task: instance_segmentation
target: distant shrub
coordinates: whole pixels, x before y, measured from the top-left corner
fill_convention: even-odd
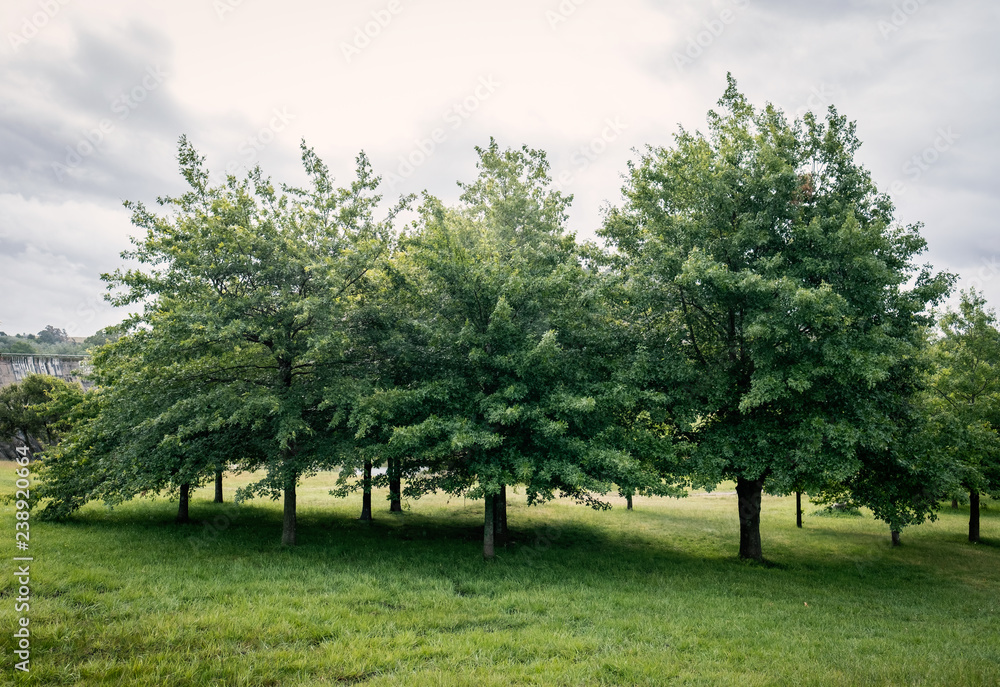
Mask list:
[[[856,505],[849,503],[832,503],[821,509],[815,511],[812,515],[823,517],[862,517],[863,515],[860,510]]]

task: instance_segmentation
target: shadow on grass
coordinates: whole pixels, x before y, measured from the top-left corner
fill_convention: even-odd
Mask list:
[[[762,562],[742,561],[735,556],[738,541],[729,535],[693,538],[694,531],[680,531],[675,542],[669,530],[623,531],[592,513],[571,522],[563,512],[546,522],[542,512],[518,508],[508,545],[497,549],[496,559],[489,564],[481,560],[482,526],[475,511],[467,506],[448,513],[436,508],[431,513],[377,514],[372,522],[362,522],[341,510],[304,509],[298,519],[298,546],[281,548],[281,515],[272,505],[191,503],[191,525],[175,525],[173,507],[168,502],[145,502],[106,512],[92,508],[58,525],[82,537],[89,535],[127,547],[130,555],[156,564],[214,568],[252,557],[254,567],[268,567],[278,574],[291,574],[295,569],[333,565],[363,574],[396,569],[419,578],[449,581],[458,597],[484,593],[483,581],[502,577],[512,588],[610,584],[610,580],[632,579],[667,584],[670,579],[699,580],[764,596],[797,587],[812,590],[825,586],[831,591],[850,592],[863,580],[868,593],[899,592],[900,582],[922,588],[952,579],[916,556],[909,559],[889,547],[888,536],[814,528],[803,534],[802,544],[788,543],[769,549],[765,534],[765,553],[773,556]],[[829,548],[844,540],[849,546],[835,555],[819,555],[815,543],[822,542]],[[993,542],[980,545],[995,549]]]

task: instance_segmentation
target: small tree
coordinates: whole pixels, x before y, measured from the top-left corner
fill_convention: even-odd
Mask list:
[[[38,333],[36,338],[39,343],[46,344],[54,344],[66,342],[69,338],[65,330],[57,328],[51,325],[47,325],[42,331]]]
[[[27,446],[34,455],[57,442],[69,427],[69,414],[73,406],[81,400],[84,393],[81,387],[50,376],[32,374],[23,380],[0,389],[0,454],[10,461],[17,456],[16,447]]]
[[[949,449],[956,466],[957,483],[968,492],[970,508],[969,541],[978,543],[980,534],[980,493],[989,493],[1000,496],[1000,364],[1000,334],[995,313],[987,307],[984,297],[974,290],[962,291],[958,310],[948,310],[939,321],[940,336],[934,344],[933,350],[937,364],[931,384],[934,409],[938,416],[940,443]]]

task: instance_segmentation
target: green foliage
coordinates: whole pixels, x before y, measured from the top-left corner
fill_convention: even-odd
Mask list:
[[[68,429],[67,409],[79,401],[84,393],[79,386],[48,375],[30,375],[23,380],[0,389],[0,440],[6,444],[11,441],[30,446],[33,451],[39,451],[57,441],[62,433]],[[5,455],[10,460],[14,455]]]
[[[37,352],[36,348],[29,342],[12,337],[5,336],[0,338],[0,353],[17,354],[33,354]]]
[[[936,365],[931,384],[930,405],[939,444],[955,465],[956,482],[967,491],[975,490],[1000,495],[1000,356],[1000,334],[995,313],[987,307],[984,297],[974,290],[962,292],[958,309],[946,311],[939,323],[940,335],[934,343],[932,351]]]
[[[83,343],[72,340],[68,337],[65,330],[60,329],[48,324],[45,329],[36,334],[10,336],[0,331],[0,353],[34,355],[84,355],[88,353],[89,349],[106,341],[107,337],[100,331],[88,338]]]
[[[39,344],[54,344],[66,342],[69,340],[66,330],[55,327],[51,325],[47,325],[43,330],[39,332],[36,337]]]
[[[914,363],[922,345],[921,330],[931,322],[925,311],[948,291],[952,278],[915,267],[913,260],[926,248],[917,226],[900,227],[894,223],[892,205],[854,158],[859,145],[854,126],[832,108],[823,122],[810,113],[792,123],[775,107],[752,108],[731,78],[718,112],[709,112],[709,134],[680,132],[673,148],[652,148],[629,168],[623,207],[610,209],[602,233],[617,250],[630,285],[629,297],[644,328],[649,328],[650,348],[667,360],[680,354],[682,361],[668,364],[658,388],[681,387],[687,396],[677,404],[678,422],[692,443],[686,470],[693,485],[711,486],[724,479],[762,481],[769,492],[818,491],[871,470],[890,480],[907,457],[899,454],[898,429],[918,386],[919,372]],[[873,507],[909,497],[909,490],[867,492]],[[907,518],[918,522],[927,509],[913,502]]]
[[[358,440],[368,443],[376,461],[394,456],[409,468],[406,493],[412,497],[438,489],[475,498],[498,493],[504,485],[525,484],[530,504],[566,495],[600,508],[608,507],[598,496],[631,478],[665,490],[661,479],[613,441],[612,430],[628,390],[618,375],[620,367],[602,295],[604,277],[588,265],[584,251],[564,229],[569,198],[551,189],[545,154],[528,148],[501,150],[493,140],[487,148],[477,148],[479,177],[463,185],[460,207],[450,208],[426,195],[414,231],[402,240],[383,294],[397,323],[387,344],[405,364],[382,367],[381,385],[358,402],[350,421]]]
[[[140,493],[197,484],[223,465],[249,470],[265,466],[266,476],[245,488],[239,496],[262,494],[274,497],[293,489],[298,479],[330,461],[339,409],[351,396],[350,390],[362,362],[352,355],[351,333],[341,324],[368,286],[369,275],[390,248],[392,220],[405,203],[396,206],[381,220],[374,216],[381,199],[374,191],[379,182],[363,153],[358,157],[356,179],[347,187],[335,188],[326,165],[303,142],[302,162],[309,181],[308,187],[276,186],[256,168],[242,181],[230,176],[222,186],[211,186],[202,159],[183,136],[177,154],[189,191],[157,201],[169,211],[160,216],[139,203],[126,202],[135,225],[144,231],[123,255],[141,266],[105,275],[115,305],[143,307],[110,334],[118,339],[99,348],[93,362],[98,387],[91,416],[47,463],[46,496],[52,499],[49,515],[60,517],[93,497],[115,504]]]

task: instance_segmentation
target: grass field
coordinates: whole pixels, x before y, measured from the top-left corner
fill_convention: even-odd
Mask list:
[[[643,685],[882,685],[999,685],[1000,672],[1000,503],[987,501],[980,546],[966,543],[967,510],[943,508],[938,522],[903,531],[903,547],[891,549],[887,528],[870,518],[816,517],[807,505],[804,530],[794,527],[794,499],[765,497],[762,529],[766,566],[739,563],[735,495],[694,495],[680,500],[636,499],[636,511],[598,512],[562,501],[529,510],[519,496],[510,497],[510,525],[516,540],[488,564],[481,559],[481,503],[435,497],[415,502],[401,515],[390,515],[380,493],[374,525],[356,521],[361,499],[338,501],[326,494],[334,477],[323,473],[299,489],[299,547],[280,549],[281,510],[276,502],[211,505],[209,489],[192,498],[191,516],[209,525],[174,526],[175,504],[164,499],[143,500],[112,510],[92,504],[70,523],[31,522],[31,673],[15,673],[12,634],[16,626],[13,506],[4,504],[2,524],[8,540],[0,614],[2,657],[0,684],[67,685]],[[0,463],[0,492],[13,491],[12,464]],[[227,500],[243,479],[227,479]]]

